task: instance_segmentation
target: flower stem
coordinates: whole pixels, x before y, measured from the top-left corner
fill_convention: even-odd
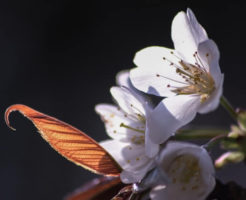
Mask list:
[[[199,139],[210,139],[218,136],[227,135],[227,134],[229,131],[230,130],[216,129],[189,129],[191,130],[185,129],[187,130],[178,130],[175,136],[174,135],[174,139],[178,140],[182,140]]]
[[[206,144],[202,146],[208,150],[211,150],[214,145],[215,147],[215,145],[220,143],[223,139],[227,138],[227,136],[225,135],[219,135],[215,137],[210,140],[207,144]]]
[[[137,196],[137,194],[133,192],[132,193],[128,199],[129,200],[135,200]]]
[[[220,100],[220,104],[226,109],[233,119],[237,120],[237,112],[236,114],[235,110],[229,102],[224,96],[221,96]]]

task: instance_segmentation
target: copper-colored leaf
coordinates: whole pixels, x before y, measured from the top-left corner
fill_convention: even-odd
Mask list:
[[[64,199],[67,200],[101,200],[105,199],[106,200],[110,199],[117,194],[120,189],[125,186],[122,182],[121,182],[119,177],[99,177],[101,178],[96,178],[82,186],[82,187],[77,189],[77,190],[70,194]]]
[[[87,135],[81,131],[72,126],[57,119],[44,114],[37,111],[27,106],[19,104],[10,106],[5,113],[5,120],[7,125],[14,130],[10,125],[9,118],[9,114],[13,111],[18,111],[30,120],[32,121],[39,131],[42,137],[58,152],[66,158],[74,163],[92,171],[99,174],[114,176],[118,176],[121,171],[120,167],[115,160],[111,157],[109,153],[95,141]]]

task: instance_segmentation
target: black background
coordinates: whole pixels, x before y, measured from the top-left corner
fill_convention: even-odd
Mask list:
[[[108,89],[115,84],[115,74],[120,70],[133,67],[132,59],[136,51],[151,45],[158,45],[172,47],[170,32],[171,21],[176,13],[189,7],[194,11],[198,19],[207,31],[210,37],[216,41],[221,52],[220,66],[225,75],[224,94],[233,104],[242,107],[246,107],[246,81],[245,77],[246,57],[246,35],[245,4],[224,3],[220,5],[215,5],[205,1],[199,5],[191,3],[170,3],[158,0],[120,1],[88,1],[73,1],[63,0],[55,1],[47,0],[39,1],[26,0],[20,1],[12,0],[8,1],[0,1],[0,110],[2,116],[0,122],[0,199],[61,199],[68,193],[95,176],[91,173],[79,167],[68,161],[55,152],[40,136],[31,123],[19,114],[15,113],[11,115],[10,119],[13,126],[17,128],[16,133],[6,127],[3,118],[5,109],[11,104],[22,103],[69,123],[82,130],[98,141],[107,138],[103,124],[94,111],[94,105],[103,102],[112,103]],[[202,116],[198,116],[194,123],[198,125],[215,125],[228,127],[233,122],[223,109],[219,108],[216,112]],[[246,186],[246,168],[242,165],[229,166],[217,175],[225,181],[234,180]]]

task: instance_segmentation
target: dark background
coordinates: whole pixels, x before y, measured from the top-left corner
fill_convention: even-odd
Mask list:
[[[221,52],[220,64],[225,76],[224,93],[233,104],[242,107],[246,107],[246,87],[245,80],[246,55],[245,4],[223,3],[223,5],[216,5],[203,1],[201,5],[189,3],[169,3],[165,1],[152,0],[132,1],[77,1],[25,0],[21,1],[12,0],[8,1],[0,1],[0,111],[1,118],[0,123],[0,199],[54,199],[61,199],[68,193],[95,176],[90,172],[85,170],[66,160],[52,149],[40,136],[30,121],[15,112],[10,118],[12,125],[18,129],[15,133],[5,126],[3,118],[5,109],[12,104],[22,103],[67,122],[84,131],[98,141],[107,138],[103,124],[94,111],[94,105],[103,102],[112,103],[108,89],[115,84],[115,74],[120,70],[133,67],[132,60],[135,52],[146,46],[157,45],[172,47],[172,42],[170,36],[170,27],[172,19],[177,12],[188,7],[192,8],[201,24],[205,27],[210,37],[216,41]],[[233,122],[223,109],[219,108],[216,112],[198,117],[193,123],[199,125],[215,125],[228,127]],[[218,172],[218,176],[224,181],[235,180],[246,187],[246,168],[242,165],[228,166],[225,170]]]

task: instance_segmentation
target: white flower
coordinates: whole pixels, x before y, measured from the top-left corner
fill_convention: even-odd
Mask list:
[[[164,185],[159,185],[154,188],[150,193],[151,199],[156,200],[171,200],[175,199],[190,200],[204,200],[213,189],[215,185],[214,170],[213,163],[210,157],[205,149],[199,146],[187,143],[181,142],[168,142],[167,146],[160,152],[160,156],[158,162],[158,166],[160,170],[166,174],[169,180],[168,184]]]
[[[130,75],[131,80],[134,86],[141,91],[163,97],[167,97],[159,104],[153,112],[154,119],[163,116],[163,130],[168,134],[175,132],[177,129],[191,121],[195,116],[197,112],[202,113],[207,113],[217,108],[222,94],[222,88],[224,76],[221,72],[219,65],[219,51],[216,44],[208,38],[207,33],[198,22],[189,8],[186,13],[180,11],[175,17],[172,23],[172,39],[176,50],[155,46],[146,48],[138,52],[134,58],[134,62],[138,67],[131,70]],[[151,137],[152,141],[156,143],[163,143],[166,137],[165,134],[161,134],[152,132]]]
[[[112,139],[105,141],[100,143],[115,159],[120,165],[123,169],[123,172],[121,174],[121,178],[124,183],[131,183],[136,182],[142,179],[145,175],[154,165],[153,157],[158,153],[159,149],[159,145],[152,143],[149,137],[149,131],[148,127],[149,125],[148,118],[146,118],[146,114],[151,107],[144,100],[141,96],[137,95],[127,88],[113,87],[110,90],[112,95],[117,102],[119,106],[119,108],[113,105],[105,104],[100,104],[96,106],[95,110],[102,118],[105,123],[106,130],[108,134]]]

